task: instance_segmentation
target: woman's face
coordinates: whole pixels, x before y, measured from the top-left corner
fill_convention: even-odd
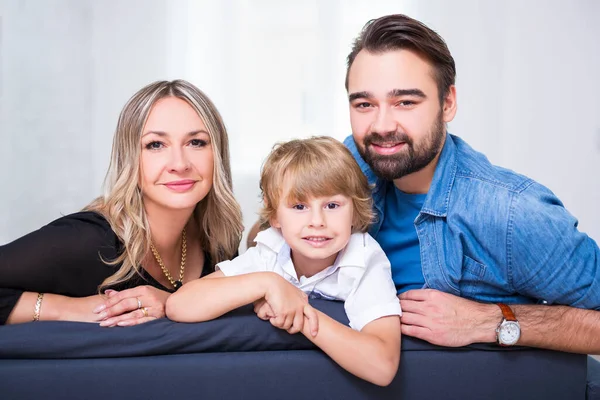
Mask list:
[[[139,182],[146,207],[176,210],[194,209],[198,202],[204,199],[211,189],[213,181],[214,160],[211,140],[204,123],[194,109],[184,100],[174,97],[167,97],[158,101],[152,108],[142,133],[141,141],[140,174]]]

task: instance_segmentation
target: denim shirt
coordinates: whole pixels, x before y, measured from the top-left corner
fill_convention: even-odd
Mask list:
[[[562,304],[591,309],[600,309],[600,250],[594,240],[577,229],[578,222],[564,207],[562,203],[550,190],[529,178],[509,170],[492,165],[484,155],[474,150],[459,137],[448,134],[423,206],[414,223],[418,235],[425,286],[473,300],[489,302]],[[370,183],[374,185],[373,194],[374,206],[378,219],[370,228],[371,235],[376,238],[384,217],[384,207],[386,183],[376,176],[359,154],[350,135],[344,143],[351,151]]]

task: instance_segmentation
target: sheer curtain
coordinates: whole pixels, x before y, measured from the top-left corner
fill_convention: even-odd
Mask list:
[[[109,158],[112,135],[120,109],[131,94],[152,80],[184,78],[199,86],[215,101],[230,131],[235,191],[242,206],[247,229],[255,221],[259,203],[258,176],[261,164],[275,141],[314,135],[331,135],[341,140],[350,133],[344,80],[346,56],[353,40],[367,20],[389,13],[406,13],[427,23],[445,38],[457,62],[459,110],[449,129],[488,155],[491,161],[531,176],[552,188],[581,221],[581,228],[600,241],[600,183],[595,175],[600,169],[600,77],[600,50],[595,42],[600,30],[594,19],[600,14],[600,3],[587,0],[565,1],[496,2],[428,0],[329,1],[227,0],[220,1],[168,0],[55,0],[48,2],[32,0],[4,0],[0,5],[0,183],[0,245],[64,214],[76,211],[98,195]]]

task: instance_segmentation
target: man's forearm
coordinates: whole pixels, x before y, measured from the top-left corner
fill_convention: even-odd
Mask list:
[[[600,311],[586,310],[565,306],[523,305],[510,305],[521,325],[521,337],[517,345],[527,346],[585,354],[600,354]]]

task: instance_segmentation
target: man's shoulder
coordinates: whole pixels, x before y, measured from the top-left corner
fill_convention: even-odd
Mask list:
[[[463,140],[456,136],[450,135],[456,147],[456,179],[458,183],[466,183],[480,185],[507,191],[512,192],[519,193],[535,183],[532,179],[524,175],[503,167],[492,164],[484,154],[475,150]]]

